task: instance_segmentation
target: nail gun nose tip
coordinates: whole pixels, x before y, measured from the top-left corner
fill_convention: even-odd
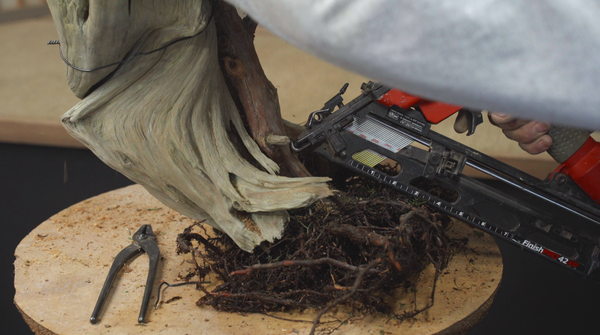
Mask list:
[[[143,317],[139,317],[138,319],[138,323],[143,323],[144,322],[144,318]]]
[[[91,324],[96,324],[98,320],[97,319],[96,317],[91,317],[90,320]]]

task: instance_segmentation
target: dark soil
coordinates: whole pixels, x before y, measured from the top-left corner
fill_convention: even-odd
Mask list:
[[[202,224],[191,226],[178,236],[178,253],[191,253],[197,265],[196,272],[202,282],[212,271],[223,283],[210,292],[200,285],[205,294],[196,305],[208,305],[220,311],[255,313],[312,308],[321,310],[314,323],[313,332],[322,315],[334,306],[343,303],[359,313],[377,312],[394,315],[389,302],[390,293],[397,288],[411,286],[412,282],[427,265],[432,263],[439,273],[447,264],[452,254],[452,243],[444,232],[451,222],[449,217],[432,211],[425,205],[414,199],[410,200],[372,181],[354,176],[351,181],[340,186],[347,188],[335,195],[306,208],[290,211],[291,218],[282,238],[274,243],[263,243],[251,253],[241,251],[227,235],[217,232],[215,237],[207,238]],[[414,310],[398,317],[414,316],[423,310]]]

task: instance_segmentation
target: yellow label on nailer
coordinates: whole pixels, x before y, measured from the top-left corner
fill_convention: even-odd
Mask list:
[[[364,151],[357,152],[352,155],[352,159],[358,162],[370,167],[374,167],[385,160],[387,157],[369,149],[362,150]]]

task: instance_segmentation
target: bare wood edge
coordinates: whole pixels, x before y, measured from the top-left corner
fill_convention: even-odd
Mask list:
[[[464,335],[475,326],[487,315],[502,282],[500,281],[493,292],[486,301],[475,310],[463,319],[458,321],[451,326],[433,335]],[[13,302],[27,324],[35,335],[59,335],[49,330],[38,323],[31,318],[23,311],[21,309],[15,301]]]
[[[482,320],[488,313],[499,287],[500,283],[493,293],[481,306],[466,317],[444,330],[433,335],[464,335]],[[59,335],[47,329],[36,322],[23,312],[15,302],[15,305],[30,328],[36,335]]]
[[[45,3],[41,5],[37,5],[25,8],[8,10],[6,11],[0,11],[0,24],[12,22],[49,16],[50,12],[47,5]]]
[[[486,301],[480,306],[470,314],[461,320],[457,322],[451,326],[433,335],[464,335],[480,322],[487,314],[492,304],[502,282],[500,281],[496,287],[494,291]]]
[[[43,229],[42,232],[54,231],[56,228],[57,238],[65,234],[72,236],[74,232],[79,232],[83,230],[88,231],[87,226],[77,225],[70,225],[71,222],[79,222],[80,208],[91,206],[89,211],[93,213],[103,212],[107,208],[120,208],[121,211],[112,213],[115,217],[132,216],[138,217],[138,209],[143,208],[154,208],[161,204],[149,194],[140,185],[134,185],[118,190],[109,192],[102,195],[91,198],[66,209],[41,224],[35,229]],[[443,331],[439,331],[434,334],[441,335],[449,335],[462,334],[480,321],[487,313],[491,305],[501,283],[502,273],[500,272],[492,278],[496,279],[491,281],[495,287],[484,295],[480,295],[483,299],[478,301],[477,306],[470,310],[469,314],[460,318],[453,319],[453,324],[448,326]],[[48,254],[51,251],[45,248],[46,245],[54,245],[55,239],[44,240],[44,239],[37,240],[38,245],[31,243],[30,239],[35,238],[40,231],[33,230],[21,243],[15,252],[16,257],[15,268],[16,277],[25,278],[36,278],[35,271],[23,277],[24,262],[31,257],[34,259],[41,259],[37,253]],[[166,219],[156,223],[157,232],[173,226],[182,227],[187,225],[193,221],[169,209],[165,208],[165,212],[153,211],[143,211],[145,216],[139,219],[148,220],[155,216],[166,217]],[[32,330],[37,334],[45,335],[52,334],[57,334],[38,324],[34,320],[43,323],[45,319],[50,320],[52,313],[42,313],[37,317],[31,318],[21,309],[17,303],[19,301],[23,302],[32,300],[21,300],[26,296],[18,294],[20,289],[30,286],[16,285],[15,304]],[[87,259],[87,255],[79,255],[79,248],[63,249],[62,250],[65,257],[42,257],[48,261],[56,259],[58,263],[54,263],[53,268],[60,268],[60,264],[73,261],[73,252],[80,257]],[[180,268],[178,265],[180,260],[174,256],[174,249],[169,252],[165,252],[164,256],[171,261],[171,265],[163,264],[165,269],[173,267],[175,270],[168,270],[170,274],[165,274],[165,278],[172,278],[178,274]],[[42,308],[55,300],[50,296],[44,298],[44,295],[38,296],[39,292],[33,292],[33,305],[29,306],[39,306],[36,308]],[[102,264],[112,261],[111,256],[104,252],[105,248],[98,245],[95,252],[103,253],[105,259],[100,261],[93,266],[104,270]],[[78,307],[78,312],[69,316],[75,319],[82,323],[89,324],[87,320],[88,315]],[[91,221],[90,225],[94,226],[94,235],[100,232],[106,232],[110,230],[107,226],[103,227],[95,225]],[[173,240],[177,233],[173,231],[161,235],[165,241]],[[472,228],[465,224],[460,223],[459,230],[468,234]],[[141,284],[145,279],[145,273],[137,271],[131,272],[138,275],[136,276]],[[127,231],[136,224],[132,222],[129,229],[119,229],[118,233],[122,237],[128,235]],[[64,222],[52,221],[58,218],[64,218],[63,213],[72,218]],[[35,251],[35,255],[24,253],[23,247]],[[162,317],[172,315],[173,311],[163,311]],[[159,314],[153,316],[157,324],[161,324]],[[79,264],[81,268],[90,268],[86,265],[76,261],[75,264]],[[47,269],[48,262],[39,266],[39,269]],[[94,276],[99,278],[98,287],[102,282],[104,276]],[[103,241],[113,241],[114,237],[105,237]],[[46,300],[46,304],[40,304],[36,302],[40,299]],[[137,311],[135,308],[131,310],[133,316],[137,317]],[[96,299],[96,294],[87,294],[85,295]],[[33,262],[32,267],[27,269],[35,269],[37,262]],[[429,286],[429,280],[426,280],[423,287]],[[65,229],[57,229],[54,225],[56,224]],[[446,290],[451,293],[455,291],[449,288],[448,286]],[[451,310],[461,307],[445,307]],[[133,266],[139,266],[140,262],[135,262]],[[135,280],[129,282],[136,287]],[[100,219],[100,216],[95,215],[91,217]],[[67,335],[70,333],[58,333],[61,335]],[[497,264],[502,268],[502,261]],[[426,317],[425,322],[431,322]],[[476,244],[475,248],[483,244]],[[73,306],[73,302],[66,305]],[[444,295],[443,290],[438,292]],[[107,234],[100,234],[97,236],[104,235],[109,236]],[[97,243],[102,241],[102,238],[99,239]],[[119,207],[114,207],[117,205],[123,205]],[[66,229],[72,229],[72,231],[67,231]],[[226,312],[225,316],[227,319],[228,315]],[[462,267],[457,267],[457,269],[462,269]],[[438,288],[443,289],[443,285]],[[69,243],[64,242],[66,246]],[[499,251],[496,252],[499,257]],[[478,278],[474,280],[479,280],[482,278]],[[494,243],[490,237],[490,241]]]
[[[265,154],[279,165],[281,175],[292,177],[306,177],[311,175],[294,154],[289,146],[269,142],[268,138],[275,136],[289,136],[286,126],[281,114],[277,91],[273,84],[269,81],[264,72],[254,46],[254,34],[256,27],[256,22],[247,17],[242,20],[234,7],[224,2],[218,2],[215,11],[215,21],[217,29],[219,61],[220,66],[230,92],[247,125],[250,134]]]
[[[60,122],[51,122],[11,119],[6,119],[2,118],[0,121],[0,142],[5,143],[37,145],[83,149],[87,149],[86,147],[70,135],[67,132]]]
[[[84,149],[89,150],[83,144],[70,135],[59,122],[49,121],[39,121],[12,119],[4,119],[0,118],[0,143],[4,143],[34,145],[53,147]],[[544,179],[548,173],[554,170],[559,165],[548,156],[532,156],[514,155],[502,152],[503,153],[486,153],[490,156],[500,161],[540,179]],[[298,125],[283,119],[288,137],[294,139],[305,129]],[[489,179],[492,177],[473,169],[468,169],[463,173],[469,177]],[[269,136],[266,137],[267,143],[274,145],[279,145],[276,143],[269,143]]]
[[[0,143],[7,143],[57,147],[83,149],[87,149],[86,147],[70,135],[59,122],[51,122],[9,119],[0,119]],[[487,154],[503,162],[534,176],[540,179],[544,179],[548,173],[554,169],[558,164],[548,157],[532,156],[517,156],[504,153],[492,153]],[[304,129],[300,126],[285,120],[283,120],[287,135],[292,138],[296,138]],[[465,175],[476,178],[492,178],[484,174],[473,169],[465,170]]]
[[[18,305],[14,300],[13,302],[25,321],[30,328],[34,334],[39,335],[59,335],[49,330],[38,323],[28,316]]]

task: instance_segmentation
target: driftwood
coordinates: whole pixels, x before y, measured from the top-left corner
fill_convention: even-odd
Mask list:
[[[59,35],[61,50],[67,61],[81,68],[93,68],[130,58],[137,53],[158,49],[184,37],[194,37],[179,41],[160,51],[136,57],[131,61],[92,72],[83,72],[67,67],[67,79],[73,92],[83,100],[62,116],[62,121],[69,133],[91,149],[105,163],[143,186],[164,204],[193,219],[207,219],[207,223],[225,232],[243,249],[248,251],[264,240],[272,241],[280,235],[288,218],[287,209],[307,206],[316,200],[331,195],[324,178],[289,178],[277,176],[280,169],[277,163],[267,157],[247,132],[219,68],[217,53],[217,34],[211,4],[208,0],[156,1],[82,1],[48,0]],[[280,140],[285,133],[282,128],[272,133],[260,132],[263,139]],[[302,175],[301,171],[288,168],[289,175]]]
[[[291,151],[288,134],[293,136],[281,116],[278,96],[274,85],[269,81],[264,73],[254,46],[254,33],[257,26],[256,22],[247,16],[242,20],[234,7],[220,0],[217,4],[215,15],[215,21],[217,29],[220,65],[226,81],[233,97],[240,109],[244,111],[244,115],[252,136],[263,151],[280,166],[281,175],[296,177],[305,177],[311,175]]]

